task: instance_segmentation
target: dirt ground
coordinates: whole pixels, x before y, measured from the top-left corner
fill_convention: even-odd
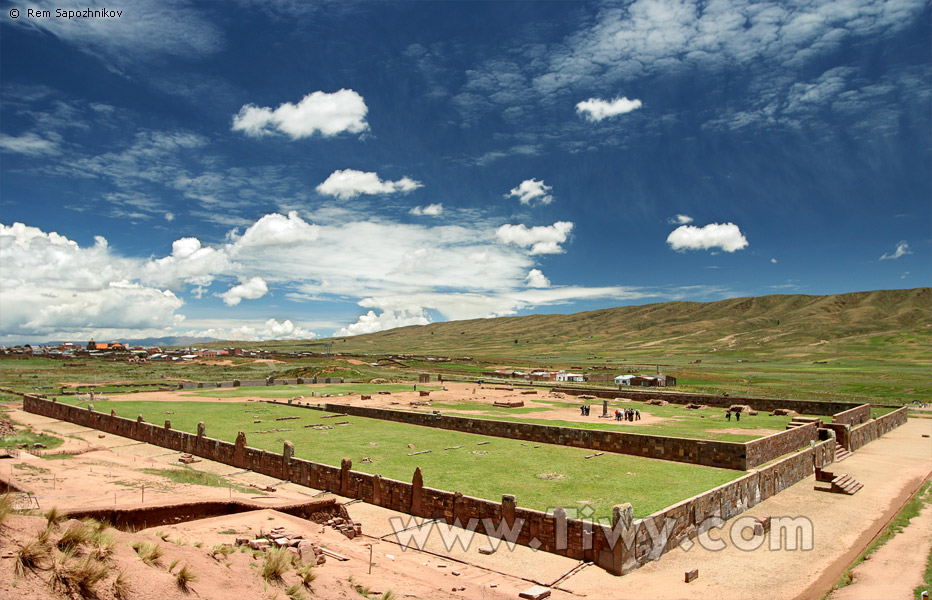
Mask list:
[[[904,530],[874,553],[852,571],[853,583],[830,594],[827,600],[857,600],[871,598],[911,598],[914,589],[922,584],[926,560],[932,550],[932,504],[926,504],[917,516],[913,518]]]
[[[394,391],[389,394],[371,394],[370,398],[363,400],[359,394],[322,396],[302,396],[315,386],[296,387],[295,399],[310,402],[348,403],[361,406],[410,410],[437,410],[431,404],[467,401],[488,404],[491,409],[494,401],[511,400],[522,400],[525,408],[541,408],[539,412],[514,413],[524,418],[578,422],[614,422],[614,418],[602,419],[602,404],[601,400],[581,400],[543,390],[531,390],[535,394],[521,394],[524,389],[506,387],[446,382],[444,390],[431,390],[429,397],[422,397],[412,384],[411,391]],[[107,396],[108,401],[157,401],[172,402],[185,400],[230,402],[259,401],[267,399],[260,396],[243,396],[227,398],[207,398],[195,395],[198,390],[162,391],[142,392],[122,395],[114,394]],[[629,399],[619,398],[607,410],[612,416],[616,407],[621,408],[630,401],[632,407],[641,410],[641,420],[619,422],[619,425],[634,427],[662,423],[669,420],[649,414],[650,407]],[[482,410],[444,408],[442,412],[454,412],[458,414],[483,414]],[[575,403],[573,407],[559,407],[539,400],[562,400]],[[589,416],[581,416],[579,408],[584,403],[592,407]],[[208,391],[233,391],[233,388],[212,388]],[[760,430],[761,435],[771,434],[774,430]],[[412,406],[412,402],[430,402],[420,406]],[[743,435],[747,430],[735,430]]]
[[[363,536],[351,540],[330,529],[274,511],[274,507],[322,496],[321,492],[210,461],[197,462],[191,467],[217,474],[239,485],[275,486],[273,494],[176,483],[139,471],[143,468],[167,468],[177,464],[178,453],[63,422],[14,410],[13,420],[64,436],[66,449],[86,451],[71,459],[47,460],[23,454],[19,459],[0,459],[0,479],[34,492],[43,511],[54,506],[62,510],[116,507],[126,508],[233,498],[254,504],[258,511],[182,523],[133,534],[119,533],[113,573],[127,569],[135,598],[185,598],[167,567],[174,558],[190,565],[200,578],[191,585],[201,599],[286,598],[283,586],[264,584],[251,563],[261,562],[247,554],[232,554],[229,567],[209,556],[211,546],[235,538],[231,531],[247,535],[282,524],[350,559],[345,562],[330,560],[318,568],[311,598],[360,598],[353,585],[368,586],[372,593],[392,589],[399,598],[513,598],[536,583],[554,585],[551,598],[683,598],[717,600],[753,598],[817,598],[826,592],[865,545],[932,471],[932,440],[921,436],[932,432],[932,419],[915,419],[865,447],[832,470],[848,473],[866,486],[854,496],[815,492],[813,476],[765,501],[710,533],[710,538],[725,540],[725,548],[713,551],[697,545],[687,551],[679,548],[625,577],[615,577],[595,566],[517,546],[512,551],[503,545],[490,556],[477,551],[490,540],[480,535],[466,548],[447,549],[440,535],[429,536],[422,550],[400,547],[393,532],[392,517],[409,524],[409,516],[344,498],[350,517],[363,523]],[[740,550],[729,536],[734,526],[739,532],[746,517],[804,517],[812,523],[813,543],[811,550],[768,550],[771,540],[768,534],[755,551]],[[13,578],[10,558],[0,558],[0,598],[54,598],[41,583]],[[163,543],[167,551],[161,567],[144,566],[128,545],[133,539],[156,540],[158,530],[184,544]],[[4,556],[46,522],[42,519],[15,517],[0,536],[0,556]],[[418,395],[411,393],[372,396],[372,406],[406,405]],[[443,401],[445,393],[461,397],[474,388],[448,385],[448,392],[431,392],[431,399]],[[179,399],[183,394],[150,393],[128,394],[126,399]],[[478,389],[474,396],[490,402],[504,390]],[[581,420],[578,409],[567,409],[558,419]],[[685,584],[684,572],[699,568],[699,579]],[[524,396],[527,405],[534,406],[532,397]],[[898,577],[905,565],[897,563]],[[369,570],[370,543],[373,565]]]

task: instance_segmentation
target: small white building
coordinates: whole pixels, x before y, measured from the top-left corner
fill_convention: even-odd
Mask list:
[[[619,375],[614,378],[614,382],[616,386],[631,386],[631,381],[636,375],[627,374],[625,375]]]
[[[586,377],[582,374],[565,372],[561,371],[556,374],[556,382],[584,382]]]

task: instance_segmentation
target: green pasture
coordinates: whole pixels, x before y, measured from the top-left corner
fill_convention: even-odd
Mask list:
[[[337,466],[344,457],[353,460],[353,469],[409,482],[416,467],[421,467],[425,485],[498,501],[503,494],[516,494],[519,506],[541,510],[561,505],[570,509],[591,505],[599,516],[610,516],[612,505],[631,501],[637,516],[643,516],[741,476],[741,472],[608,453],[586,460],[594,451],[490,437],[355,417],[324,418],[328,413],[290,406],[261,403],[95,401],[95,410],[108,413],[111,409],[130,419],[141,414],[147,422],[162,425],[167,418],[176,429],[195,433],[198,421],[205,422],[208,436],[232,442],[240,430],[245,432],[248,446],[281,453],[284,441],[293,441],[297,457]],[[315,430],[304,425],[330,425],[332,429]],[[275,421],[282,416],[297,416],[301,419]],[[272,433],[257,433],[273,429],[291,429]],[[426,449],[431,453],[408,456]]]
[[[184,391],[184,395],[213,398],[234,398],[257,397],[274,399],[287,398],[293,398],[298,396],[311,397],[321,397],[326,394],[333,396],[347,395],[376,394],[380,391],[397,392],[413,392],[415,387],[419,390],[428,391],[441,389],[440,385],[410,384],[326,384],[324,385],[284,385],[226,388],[212,389],[208,391]]]

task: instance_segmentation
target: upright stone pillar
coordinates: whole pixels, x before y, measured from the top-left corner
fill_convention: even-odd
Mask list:
[[[382,478],[380,474],[375,474],[373,478],[372,501],[373,504],[381,506],[382,504],[382,495],[381,486]]]
[[[240,468],[246,468],[245,447],[246,449],[246,437],[244,431],[239,431],[235,443],[233,461],[233,466]]]
[[[566,511],[564,507],[558,507],[554,509],[553,517],[554,523],[554,534],[555,550],[566,550],[568,547],[568,535]]]
[[[516,504],[516,496],[512,494],[502,494],[501,511],[501,518],[508,524],[509,529],[514,525]]]
[[[417,467],[414,473],[412,483],[412,494],[410,510],[410,514],[417,516],[423,516],[421,512],[422,508],[422,497],[423,479],[420,467]]]
[[[352,464],[351,460],[347,458],[343,458],[341,462],[340,485],[340,495],[347,496],[349,495],[350,479],[350,471]]]
[[[608,401],[607,399],[603,399],[603,408],[602,417],[608,418]]]
[[[294,453],[294,447],[293,443],[289,441],[285,441],[283,447],[281,470],[281,479],[291,481],[291,464]]]

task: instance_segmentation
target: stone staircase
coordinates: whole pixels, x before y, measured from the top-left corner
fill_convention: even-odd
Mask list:
[[[795,416],[791,420],[787,425],[786,429],[791,429],[802,426],[812,423],[821,423],[821,419],[817,417],[812,417]]]
[[[852,453],[846,449],[840,444],[836,442],[835,449],[834,462],[836,463],[840,462],[844,460],[852,455]]]
[[[853,495],[863,487],[863,484],[854,479],[849,474],[835,474],[826,470],[816,469],[816,482],[829,483],[829,487],[819,486],[815,486],[815,490],[826,492]]]

